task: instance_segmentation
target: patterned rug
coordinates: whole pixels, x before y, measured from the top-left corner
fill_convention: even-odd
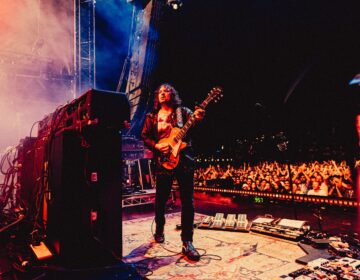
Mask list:
[[[278,277],[303,267],[295,262],[296,259],[306,254],[295,244],[265,236],[250,233],[234,232],[200,229],[195,229],[193,244],[203,256],[199,262],[192,262],[179,253],[181,248],[180,230],[176,230],[176,224],[180,224],[180,213],[166,215],[165,236],[166,240],[164,244],[153,243],[152,231],[155,227],[153,223],[153,218],[147,218],[124,221],[123,226],[123,253],[125,262],[134,264],[138,267],[146,267],[152,271],[145,276],[149,279],[164,280],[194,279],[205,280],[264,279],[282,279]],[[195,221],[200,221],[204,216],[196,213]]]

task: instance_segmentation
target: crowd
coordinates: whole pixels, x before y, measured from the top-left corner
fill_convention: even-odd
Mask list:
[[[349,166],[346,161],[336,162],[332,160],[320,162],[316,161],[312,162],[292,164],[290,166],[290,172],[287,164],[280,163],[276,161],[270,162],[264,162],[254,165],[244,163],[240,166],[227,165],[226,167],[219,165],[210,165],[204,168],[198,168],[195,172],[195,185],[200,186],[205,186],[232,187],[236,189],[275,193],[292,193],[306,195],[311,195],[341,197],[352,198],[355,196],[354,191],[354,183],[351,177],[351,171]],[[290,175],[292,180],[292,188],[291,190]]]

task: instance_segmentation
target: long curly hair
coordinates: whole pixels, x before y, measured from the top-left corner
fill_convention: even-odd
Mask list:
[[[182,101],[179,96],[178,92],[177,91],[171,84],[167,83],[163,83],[155,90],[154,99],[154,110],[157,111],[160,109],[160,105],[158,96],[161,87],[165,87],[167,89],[171,92],[170,105],[173,108],[175,108],[181,105]]]

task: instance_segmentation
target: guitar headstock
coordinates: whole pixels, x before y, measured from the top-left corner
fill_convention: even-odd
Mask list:
[[[208,99],[210,100],[214,100],[215,103],[220,100],[223,96],[223,89],[221,87],[217,86],[217,87],[212,88],[208,94]]]

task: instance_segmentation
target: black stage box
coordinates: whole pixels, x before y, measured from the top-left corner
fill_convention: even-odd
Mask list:
[[[45,162],[48,172],[47,203],[44,214],[48,244],[56,251],[64,263],[72,266],[108,264],[110,259],[120,259],[122,255],[122,143],[120,130],[123,126],[124,120],[129,120],[129,104],[124,94],[91,90],[66,106],[63,110],[60,129],[50,133],[46,145],[48,153]]]
[[[122,254],[122,218],[121,203],[122,199],[121,176],[121,136],[119,132],[108,130],[96,130],[90,139],[85,139],[75,131],[65,131],[55,136],[52,141],[48,168],[49,172],[49,188],[50,198],[48,202],[47,221],[47,235],[51,245],[66,263],[74,265],[92,263],[102,258],[109,253],[121,258]]]

